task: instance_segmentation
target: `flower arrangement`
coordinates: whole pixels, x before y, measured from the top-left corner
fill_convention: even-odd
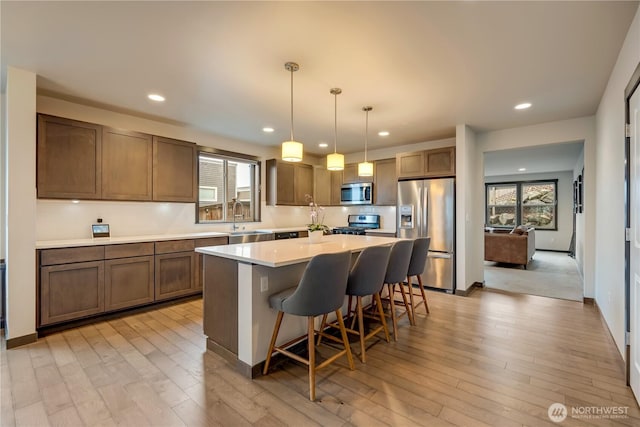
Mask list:
[[[309,205],[310,213],[310,217],[311,223],[307,225],[309,232],[318,231],[328,232],[329,228],[324,223],[324,208],[317,205],[312,196],[308,194],[305,195],[305,200]]]

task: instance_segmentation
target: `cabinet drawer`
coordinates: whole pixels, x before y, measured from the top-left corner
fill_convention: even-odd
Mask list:
[[[104,246],[93,246],[91,247],[87,247],[65,248],[41,250],[40,259],[40,264],[44,266],[49,265],[64,264],[82,262],[102,260],[104,259]]]
[[[200,247],[213,246],[224,245],[228,244],[228,237],[215,237],[211,238],[195,239],[195,246],[196,248]]]
[[[154,255],[154,242],[149,242],[147,243],[139,243],[129,244],[111,245],[105,246],[104,255],[106,259],[110,259],[130,257]]]
[[[193,251],[195,247],[194,240],[177,240],[173,241],[165,241],[155,242],[155,253],[157,254],[172,253],[176,252]]]

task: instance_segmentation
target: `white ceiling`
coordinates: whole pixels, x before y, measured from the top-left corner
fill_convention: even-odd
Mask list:
[[[285,61],[297,61],[302,69],[294,74],[295,138],[305,143],[305,151],[319,154],[325,152],[316,145],[321,141],[333,143],[334,100],[329,88],[340,87],[344,93],[338,97],[338,151],[346,153],[362,151],[364,140],[364,105],[371,105],[369,149],[406,144],[453,136],[456,124],[465,123],[479,131],[509,128],[594,114],[638,4],[630,1],[506,2],[142,2],[1,2],[2,83],[4,89],[7,64],[37,72],[39,90],[154,118],[174,121],[223,136],[275,147],[289,136],[290,75],[284,68]],[[164,104],[155,104],[145,98],[149,92],[159,92],[168,98]],[[534,107],[525,111],[512,110],[515,103],[530,101]],[[264,134],[261,130],[266,125],[277,129],[273,134]],[[378,137],[377,132],[384,129],[392,133],[388,138]]]
[[[573,171],[578,161],[583,155],[583,141],[558,144],[544,145],[534,147],[487,152],[484,155],[484,177],[494,176],[526,174],[568,171]],[[519,171],[520,168],[525,168],[527,171]]]

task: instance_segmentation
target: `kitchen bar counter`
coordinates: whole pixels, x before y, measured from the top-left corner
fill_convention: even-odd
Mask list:
[[[207,348],[235,363],[239,372],[248,377],[258,376],[265,358],[277,312],[270,308],[268,300],[270,295],[297,285],[311,257],[318,254],[337,252],[348,250],[352,252],[352,263],[364,248],[394,243],[397,238],[345,235],[324,235],[321,243],[311,244],[306,238],[198,248],[197,252],[204,254],[204,300],[203,327],[207,340]],[[287,315],[280,329],[279,345],[305,333],[307,326],[306,319]]]
[[[359,252],[369,246],[375,246],[393,243],[397,239],[385,237],[344,235],[327,235],[322,237],[322,242],[313,244],[307,239],[279,240],[223,246],[207,247],[195,249],[201,253],[231,259],[242,262],[270,267],[279,267],[309,261],[313,256],[324,253],[331,253],[345,251]]]
[[[231,234],[227,232],[202,232],[198,233],[163,234],[155,235],[128,236],[118,237],[96,238],[79,239],[57,240],[36,241],[36,249],[46,249],[89,246],[108,245],[162,241],[188,239],[194,239],[216,237],[226,237]]]

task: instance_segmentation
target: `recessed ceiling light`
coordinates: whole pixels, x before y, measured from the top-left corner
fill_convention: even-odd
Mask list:
[[[274,128],[270,127],[265,127],[261,129],[264,131],[262,132],[270,133],[274,132]]]
[[[318,146],[322,148],[327,148],[328,146],[328,144],[326,143],[319,143]]]
[[[389,136],[390,133],[387,131],[381,131],[377,133],[379,134],[377,135],[382,136]]]
[[[518,170],[519,172],[523,172],[526,171],[526,168],[519,168]]]
[[[74,200],[76,199],[72,200],[72,203],[77,204],[79,203],[79,200]]]
[[[150,100],[158,102],[163,102],[165,101],[165,97],[161,95],[157,94],[149,94],[148,97]]]
[[[515,106],[514,109],[519,110],[527,109],[531,107],[533,105],[530,103],[522,103]]]

